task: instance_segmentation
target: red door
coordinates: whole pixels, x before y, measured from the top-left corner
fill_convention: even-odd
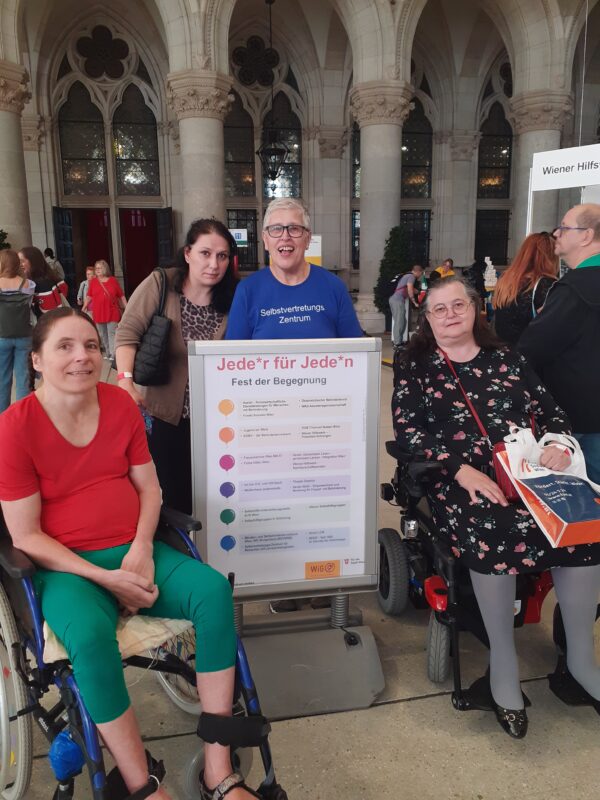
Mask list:
[[[142,209],[120,209],[119,214],[123,261],[123,270],[126,294],[130,295],[140,282],[158,266],[158,252],[157,211]]]

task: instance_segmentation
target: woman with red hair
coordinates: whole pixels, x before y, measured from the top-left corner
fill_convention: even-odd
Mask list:
[[[557,279],[558,273],[558,259],[554,252],[555,241],[549,232],[531,234],[525,239],[511,265],[502,275],[495,289],[493,303],[495,311],[495,327],[498,337],[511,346],[515,346],[524,330],[540,311],[544,305],[548,292]]]

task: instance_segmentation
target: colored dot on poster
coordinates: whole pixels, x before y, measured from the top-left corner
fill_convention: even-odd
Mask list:
[[[235,437],[235,433],[233,429],[229,427],[223,427],[219,432],[219,436],[220,440],[226,444],[229,444]]]
[[[232,413],[235,408],[235,404],[229,399],[222,399],[218,405],[218,409],[223,415],[227,416]]]
[[[227,471],[231,470],[235,465],[235,458],[231,455],[224,455],[220,458],[219,463],[220,466],[223,470]]]
[[[229,525],[235,520],[236,516],[234,510],[227,508],[222,511],[220,515],[220,519],[224,524]]]
[[[220,487],[220,492],[223,497],[228,498],[232,496],[236,492],[236,488],[234,484],[230,482],[223,482]]]
[[[236,540],[232,535],[227,535],[221,538],[220,543],[221,548],[228,552],[233,549],[236,545]]]

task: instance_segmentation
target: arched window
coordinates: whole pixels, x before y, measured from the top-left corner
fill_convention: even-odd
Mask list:
[[[146,195],[155,196],[160,195],[160,184],[156,120],[152,111],[146,104],[140,90],[131,83],[124,92],[122,102],[115,111],[113,117],[113,145],[115,157],[117,191],[118,195]]]
[[[255,167],[254,132],[252,119],[243,107],[240,97],[234,93],[235,100],[224,124],[225,176],[225,192],[227,197],[255,197]]]
[[[485,199],[505,199],[510,197],[510,182],[512,147],[512,129],[505,116],[503,108],[499,102],[495,102],[491,107],[487,118],[481,126],[481,138],[479,146],[478,177],[478,198]]]
[[[64,195],[108,195],[108,187],[104,125],[101,112],[92,102],[89,91],[79,82],[75,82],[69,91],[67,100],[59,110],[59,138],[62,164]]]
[[[431,197],[432,146],[433,136],[432,127],[425,113],[422,103],[416,97],[413,101],[414,107],[403,126],[402,133],[402,160],[401,197],[406,198],[413,198],[426,199]]]
[[[280,92],[275,96],[273,107],[264,119],[262,137],[263,144],[270,141],[269,132],[276,129],[279,140],[284,142],[287,146],[289,151],[286,161],[275,181],[271,181],[267,175],[263,175],[263,196],[268,199],[279,197],[300,197],[302,188],[302,130],[300,121],[291,108],[290,102],[284,93]]]

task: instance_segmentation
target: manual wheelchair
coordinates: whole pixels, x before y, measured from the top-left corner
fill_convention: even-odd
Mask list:
[[[14,548],[0,513],[0,670],[0,799],[19,800],[26,797],[32,771],[32,718],[50,744],[50,760],[58,783],[52,800],[72,800],[75,792],[75,778],[87,768],[93,800],[139,800],[156,790],[129,795],[116,767],[106,774],[99,736],[81,698],[67,658],[47,664],[44,660],[43,620],[32,582],[35,566],[23,552]],[[263,716],[243,645],[238,638],[233,716],[225,719],[201,713],[197,734],[204,740],[230,745],[232,749],[232,767],[245,775],[249,769],[252,748],[258,746],[266,775],[257,791],[266,800],[287,800],[287,794],[276,781],[268,739],[270,726]],[[184,635],[173,638],[144,655],[134,655],[122,660],[125,666],[134,666],[156,671],[169,695],[183,710],[201,712],[195,691],[196,677],[193,665],[193,637]],[[178,512],[163,507],[156,536],[193,558],[201,559],[188,534],[201,528],[201,524]],[[185,784],[189,800],[200,798],[199,777],[203,764],[201,751],[189,764]],[[148,754],[150,775],[161,781],[165,773],[164,766]],[[47,709],[41,701],[54,685],[60,699]]]
[[[494,706],[487,673],[466,689],[462,688],[460,658],[460,632],[470,632],[489,649],[489,642],[468,573],[454,556],[447,540],[436,533],[426,495],[428,487],[442,467],[441,463],[426,460],[424,454],[414,454],[403,451],[395,441],[387,441],[385,450],[398,462],[392,480],[381,485],[381,498],[402,509],[402,534],[391,528],[379,530],[380,568],[378,599],[382,611],[393,616],[402,614],[409,602],[416,608],[431,610],[427,638],[427,675],[433,683],[445,682],[452,668],[453,687],[452,702],[457,710],[492,710]],[[558,603],[553,614],[553,637],[558,655],[556,670],[548,676],[550,689],[564,702],[570,705],[592,705],[600,712],[598,705],[571,677],[566,664],[566,638]],[[553,585],[550,571],[537,574],[517,575],[514,627],[540,622],[543,603]]]

